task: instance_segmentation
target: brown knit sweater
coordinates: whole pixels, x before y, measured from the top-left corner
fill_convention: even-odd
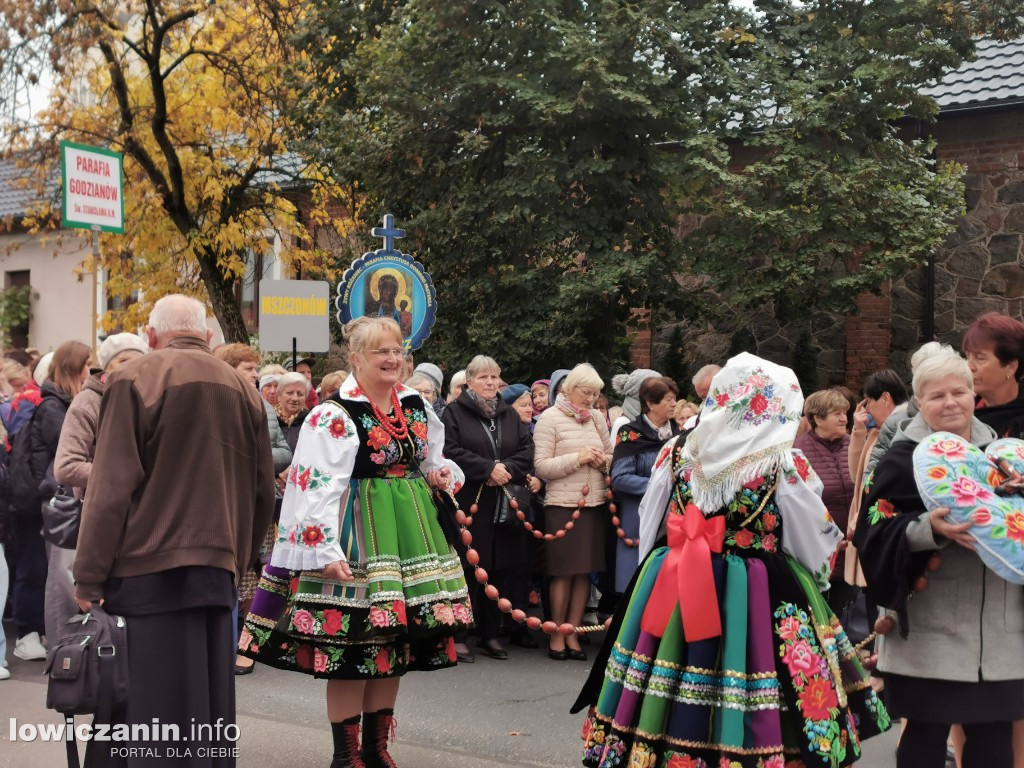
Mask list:
[[[101,406],[96,450],[82,517],[74,573],[78,598],[95,601],[103,596],[103,585],[109,577],[139,576],[185,566],[210,566],[241,574],[254,560],[274,511],[274,478],[266,415],[257,391],[229,366],[213,357],[205,342],[195,337],[178,337],[163,348],[126,363],[109,377]]]

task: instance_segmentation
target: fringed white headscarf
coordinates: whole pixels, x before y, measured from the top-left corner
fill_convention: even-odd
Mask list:
[[[804,400],[797,378],[791,370],[748,353],[742,353],[730,359],[724,368],[713,378],[709,392],[702,406],[697,426],[687,437],[681,457],[681,470],[691,470],[690,486],[694,502],[706,515],[728,504],[743,485],[759,477],[771,477],[780,470],[794,470],[792,445],[797,433]]]

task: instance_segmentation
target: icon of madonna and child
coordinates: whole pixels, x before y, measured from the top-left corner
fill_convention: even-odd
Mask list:
[[[409,338],[413,331],[413,303],[409,278],[399,270],[388,267],[381,267],[367,277],[364,317],[390,317],[398,323],[404,337]]]

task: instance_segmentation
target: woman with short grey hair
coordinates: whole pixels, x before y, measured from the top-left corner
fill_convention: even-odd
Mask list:
[[[975,552],[970,523],[951,523],[947,507],[928,510],[915,482],[915,447],[934,432],[949,432],[981,448],[997,438],[994,430],[976,418],[972,371],[965,360],[953,351],[939,351],[916,366],[912,388],[920,412],[900,428],[887,454],[875,468],[867,497],[863,503],[854,539],[867,582],[866,592],[870,600],[895,612],[901,630],[878,637],[878,669],[885,674],[889,708],[893,716],[905,718],[906,727],[897,752],[897,768],[941,768],[945,764],[946,742],[951,724],[962,723],[966,735],[963,768],[999,766],[1009,768],[1013,762],[1011,722],[1024,718],[1024,589],[1006,581],[987,568]],[[933,560],[941,552],[941,563],[936,571]],[[920,581],[927,571],[927,589]]]
[[[533,464],[533,444],[529,428],[498,394],[501,379],[499,366],[494,359],[485,355],[476,355],[466,368],[466,390],[444,410],[442,418],[445,428],[445,455],[465,472],[466,482],[456,495],[461,508],[468,511],[476,504],[472,527],[473,547],[480,555],[480,565],[489,575],[490,581],[519,609],[528,610],[526,582],[529,559],[528,535],[511,506],[511,498],[525,511],[529,507],[528,476]],[[495,603],[486,597],[462,551],[467,582],[478,632],[479,647],[494,659],[504,660],[509,656],[498,639],[502,619]],[[512,636],[513,643],[536,648],[536,641],[520,626]],[[464,643],[456,649],[462,661],[472,661],[472,655]]]

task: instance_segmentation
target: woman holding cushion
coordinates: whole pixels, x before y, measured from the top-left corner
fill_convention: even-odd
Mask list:
[[[869,599],[896,612],[898,629],[878,638],[878,668],[884,675],[892,714],[905,718],[907,724],[897,752],[897,768],[941,768],[945,764],[947,735],[951,724],[962,723],[966,734],[962,768],[1008,768],[1012,767],[1011,722],[1024,717],[1024,588],[1008,583],[986,568],[975,551],[970,522],[957,524],[948,519],[949,509],[941,506],[928,512],[915,480],[914,448],[934,432],[949,432],[981,448],[997,438],[994,430],[974,417],[975,399],[972,371],[965,360],[952,351],[943,351],[923,361],[914,372],[913,391],[920,412],[899,430],[889,450],[874,470],[855,535]],[[945,471],[943,458],[937,456],[932,471]]]

